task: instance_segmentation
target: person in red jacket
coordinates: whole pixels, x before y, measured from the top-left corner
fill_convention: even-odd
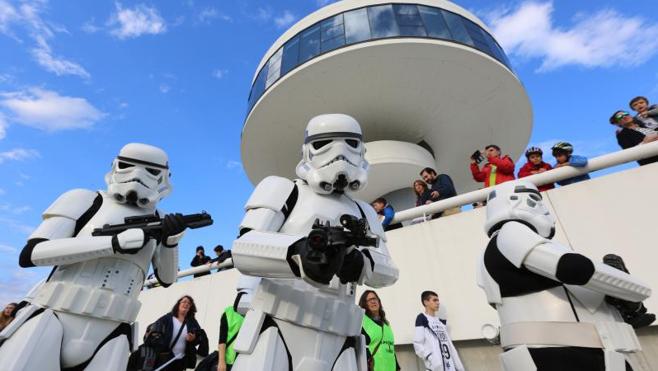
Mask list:
[[[543,151],[538,147],[530,147],[525,153],[527,160],[526,164],[519,170],[518,174],[518,178],[521,178],[536,174],[542,173],[552,169],[551,165],[543,161],[542,157]],[[538,186],[538,190],[541,192],[549,190],[555,187],[553,183],[549,183],[541,186]]]
[[[486,164],[480,170],[478,158],[475,155],[471,157],[471,163],[470,167],[474,180],[478,182],[484,182],[484,186],[487,187],[499,184],[507,181],[514,180],[514,163],[511,158],[507,155],[501,157],[500,147],[492,144],[485,147],[483,154],[487,157],[488,163]],[[479,156],[479,150],[477,153]]]

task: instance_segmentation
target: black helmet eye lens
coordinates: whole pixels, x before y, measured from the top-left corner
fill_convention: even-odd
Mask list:
[[[118,164],[118,168],[120,169],[124,169],[132,167],[134,167],[134,165],[132,164],[121,161],[119,161]]]
[[[534,194],[530,194],[530,196],[529,196],[532,200],[536,201],[540,201],[541,199],[540,197]]]
[[[313,148],[316,150],[318,150],[332,142],[332,140],[317,140],[312,143]]]
[[[146,170],[151,174],[155,176],[159,175],[161,172],[161,170],[147,167]]]
[[[345,142],[350,146],[353,148],[357,148],[359,144],[359,141],[354,139],[346,139]]]

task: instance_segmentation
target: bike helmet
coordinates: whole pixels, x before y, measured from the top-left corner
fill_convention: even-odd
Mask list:
[[[541,157],[543,154],[543,152],[541,148],[537,147],[531,147],[527,149],[525,153],[526,158],[530,158],[528,157],[533,154],[539,154]]]
[[[565,153],[569,155],[573,153],[573,147],[570,143],[566,142],[558,142],[551,148],[554,156],[557,153]]]

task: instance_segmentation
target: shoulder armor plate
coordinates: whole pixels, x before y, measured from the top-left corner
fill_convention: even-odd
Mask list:
[[[43,216],[44,219],[56,216],[60,216],[75,220],[81,217],[92,205],[99,193],[84,189],[73,189],[63,194],[56,200],[44,211]]]
[[[290,196],[295,188],[294,182],[286,178],[275,176],[268,176],[258,184],[245,205],[245,210],[260,208],[265,208],[277,211],[282,211],[286,205]]]

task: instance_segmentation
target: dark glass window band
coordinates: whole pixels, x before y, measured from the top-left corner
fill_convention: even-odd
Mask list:
[[[451,42],[479,50],[497,60],[512,72],[509,61],[502,48],[490,34],[474,22],[460,15],[444,9],[424,5],[390,3],[367,6],[349,10],[319,21],[298,33],[283,44],[268,60],[259,71],[250,91],[247,115],[267,89],[292,70],[321,55],[340,48],[376,40],[400,38],[415,38],[439,40]]]

